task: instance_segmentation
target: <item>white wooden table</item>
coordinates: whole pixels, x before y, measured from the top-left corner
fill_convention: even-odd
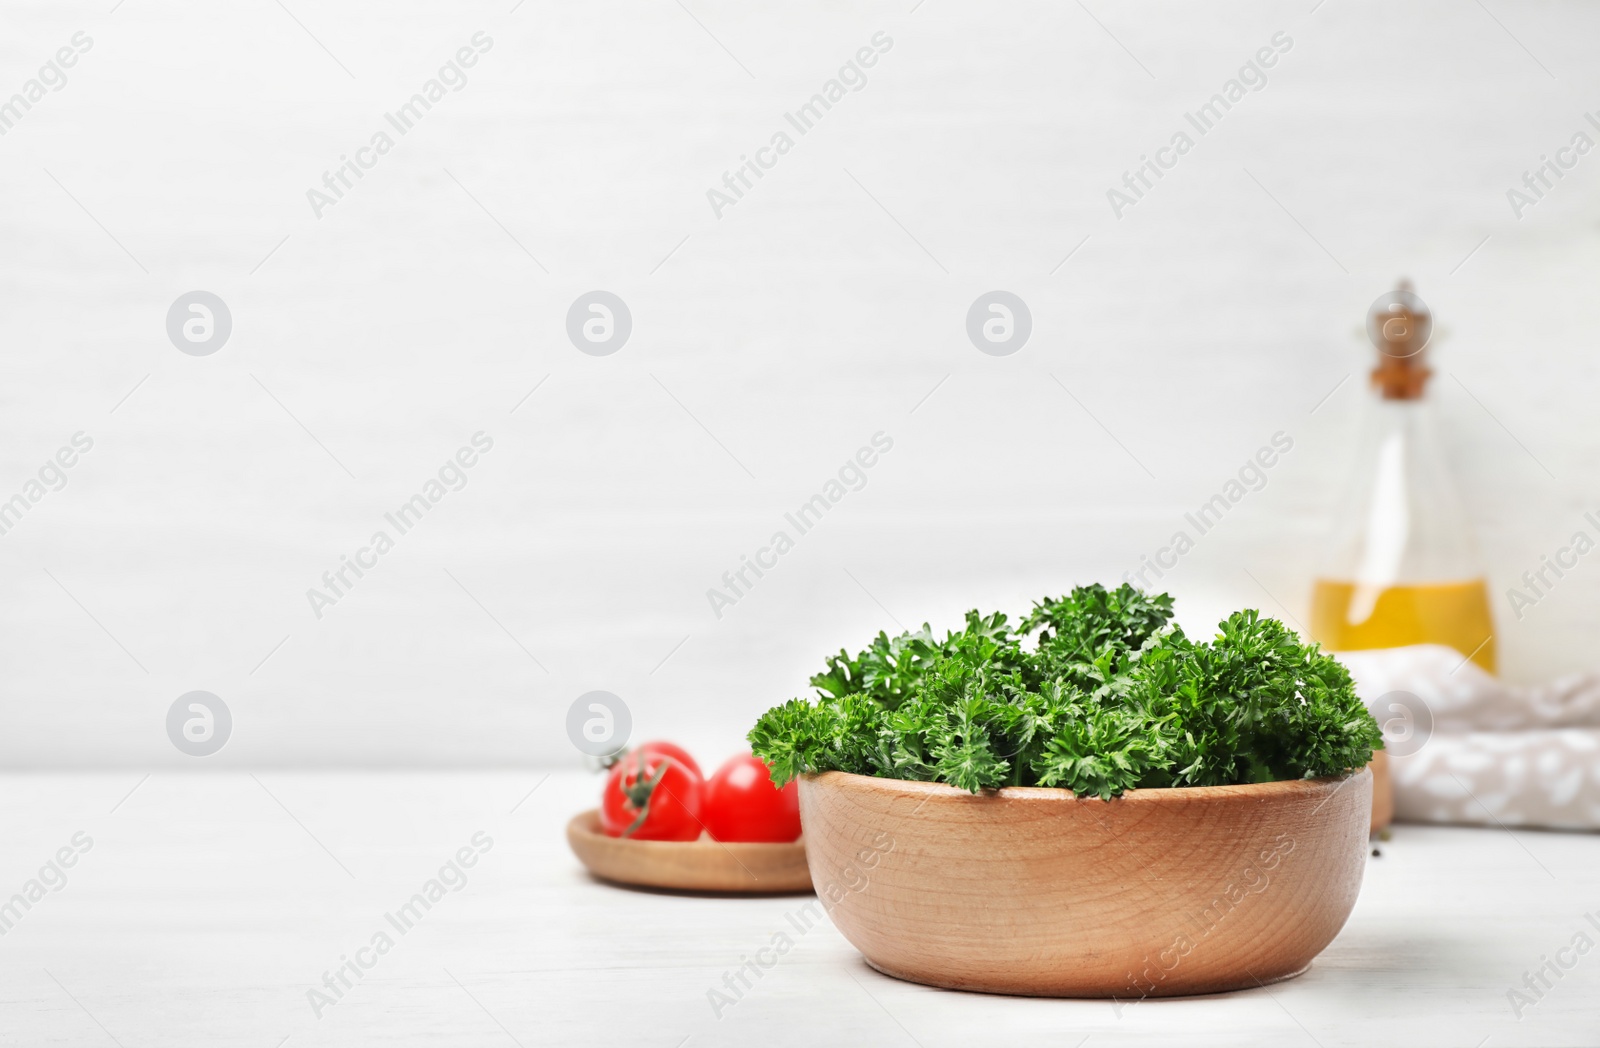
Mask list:
[[[884,1045],[1081,1044],[1461,1045],[1592,1045],[1600,1043],[1600,949],[1578,961],[1542,1000],[1516,1018],[1506,992],[1589,925],[1584,912],[1600,913],[1600,838],[1590,835],[1401,826],[1370,863],[1360,901],[1346,929],[1304,976],[1266,990],[1179,1000],[1152,1000],[1118,1011],[1108,1002],[1017,999],[931,990],[877,975],[824,919],[734,1005],[716,1016],[706,993],[770,939],[810,897],[704,898],[616,889],[589,879],[567,850],[561,827],[598,792],[598,780],[583,773],[264,773],[7,775],[0,790],[0,890],[9,899],[64,845],[75,853],[63,887],[47,892],[0,937],[0,1044],[247,1047],[319,1045],[706,1045],[880,1043]],[[464,879],[402,933],[387,920],[464,846],[474,853]],[[319,1016],[307,997],[345,957],[374,963]],[[389,953],[360,952],[382,930],[395,942]]]

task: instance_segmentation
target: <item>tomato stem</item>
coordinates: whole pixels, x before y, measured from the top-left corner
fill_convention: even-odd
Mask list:
[[[638,768],[633,784],[621,786],[629,806],[638,809],[639,813],[635,819],[623,832],[621,836],[628,837],[638,830],[648,818],[650,801],[656,788],[661,782],[669,767],[669,761],[663,759],[649,779],[644,779],[645,769],[644,756],[641,752],[638,756]]]

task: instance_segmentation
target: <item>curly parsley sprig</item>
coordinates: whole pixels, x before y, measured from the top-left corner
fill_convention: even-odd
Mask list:
[[[1015,626],[1002,614],[968,613],[963,628],[937,640],[929,627],[892,638],[882,633],[854,657],[841,649],[811,681],[819,694],[815,702],[795,698],[766,712],[747,735],[755,754],[768,762],[779,786],[808,772],[835,770],[905,780],[944,782],[972,792],[1010,785],[1046,785],[1106,799],[1133,788],[1223,785],[1338,775],[1365,765],[1383,741],[1376,723],[1360,702],[1345,667],[1313,645],[1305,645],[1281,623],[1248,609],[1228,616],[1211,642],[1192,642],[1172,621],[1172,597],[1093,585],[1041,602]]]

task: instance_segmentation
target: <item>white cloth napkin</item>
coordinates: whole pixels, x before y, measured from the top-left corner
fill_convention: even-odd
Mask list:
[[[1513,686],[1497,680],[1448,646],[1421,645],[1338,654],[1355,679],[1361,697],[1386,733],[1398,820],[1600,830],[1600,673],[1585,673],[1534,686]]]

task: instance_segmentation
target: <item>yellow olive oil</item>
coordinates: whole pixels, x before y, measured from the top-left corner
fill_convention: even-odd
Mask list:
[[[1451,646],[1488,672],[1496,673],[1496,652],[1487,586],[1483,578],[1457,582],[1371,586],[1318,578],[1313,589],[1311,623],[1312,635],[1330,651],[1351,651],[1431,643]]]

